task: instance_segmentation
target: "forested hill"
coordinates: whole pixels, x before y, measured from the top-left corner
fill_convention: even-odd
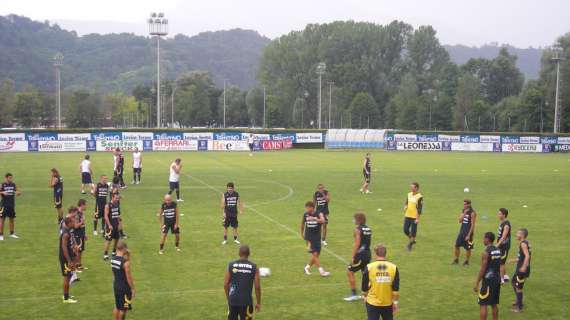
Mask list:
[[[62,72],[62,84],[65,89],[86,88],[104,91],[122,91],[129,92],[138,84],[154,82],[156,69],[156,40],[130,34],[110,34],[104,35],[92,34],[79,37],[75,32],[63,30],[57,25],[46,22],[38,22],[22,16],[11,15],[0,17],[0,79],[12,79],[20,90],[25,83],[36,86],[43,90],[54,90],[54,71],[52,65],[52,59],[56,52],[62,52],[65,57]],[[191,37],[178,35],[161,43],[162,71],[163,77],[173,79],[183,72],[193,70],[203,70],[211,72],[217,83],[221,83],[226,78],[230,84],[246,89],[251,87],[256,83],[255,76],[262,49],[271,41],[254,31],[235,29],[227,31],[207,32]]]
[[[479,47],[470,47],[462,45],[443,45],[449,53],[452,61],[460,65],[465,64],[470,58],[481,58],[492,59],[498,56],[502,46],[492,44]],[[523,49],[506,45],[510,53],[517,56],[517,66],[525,76],[526,79],[534,79],[538,78],[541,65],[541,59],[543,52],[543,50],[539,48],[529,48]]]

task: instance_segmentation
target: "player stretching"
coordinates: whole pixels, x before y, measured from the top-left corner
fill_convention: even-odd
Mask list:
[[[85,243],[87,239],[86,235],[85,226],[85,214],[87,205],[87,201],[85,199],[81,199],[77,201],[77,206],[76,221],[74,231],[74,235],[76,239],[76,243],[78,248],[78,253],[76,257],[76,264],[77,272],[81,273],[82,271],[88,269],[83,267],[82,262],[82,253],[85,249]]]
[[[513,275],[512,282],[513,287],[515,292],[516,300],[513,304],[514,308],[512,310],[513,312],[518,313],[522,312],[523,308],[523,292],[524,284],[526,280],[530,275],[531,252],[531,248],[529,243],[527,239],[528,235],[528,230],[524,228],[517,230],[516,237],[519,242],[519,249],[518,258],[511,261],[517,263],[515,274]]]
[[[369,186],[371,178],[371,157],[370,153],[366,153],[363,165],[363,176],[364,180],[363,184],[360,189],[360,192],[368,194],[372,192],[369,191]]]
[[[88,185],[91,189],[93,188],[92,177],[92,171],[90,157],[89,155],[85,155],[84,160],[80,163],[80,167],[81,181],[82,182],[81,187],[81,193],[85,195],[85,186]]]
[[[239,244],[238,235],[238,215],[241,215],[243,212],[243,204],[237,191],[235,191],[234,183],[230,182],[227,185],[227,191],[222,195],[221,202],[224,232],[224,239],[222,245],[227,244],[227,238],[228,228],[231,226],[233,230],[234,243]]]
[[[120,219],[121,214],[119,198],[120,196],[116,193],[112,195],[112,201],[105,206],[104,218],[106,227],[105,230],[105,240],[103,260],[108,260],[109,258],[108,252],[111,241],[113,241],[113,255],[115,255],[118,240],[120,237],[119,227],[121,218]]]
[[[250,249],[248,246],[240,246],[239,251],[239,259],[235,261],[230,262],[224,276],[224,289],[228,304],[228,320],[243,320],[249,320],[253,319],[254,309],[253,305],[252,292],[253,287],[255,287],[256,300],[255,311],[260,313],[261,305],[261,288],[259,271],[255,263],[249,261]]]
[[[501,284],[505,283],[509,281],[509,277],[506,273],[506,268],[505,266],[510,248],[511,238],[511,227],[510,223],[507,219],[509,211],[505,208],[500,208],[497,214],[499,219],[500,223],[498,230],[497,239],[497,246],[501,251],[501,263],[500,268],[501,280]]]
[[[462,247],[466,250],[465,256],[465,260],[463,264],[465,266],[469,265],[469,260],[471,256],[471,251],[473,248],[473,236],[475,228],[476,220],[477,215],[471,204],[471,200],[465,198],[464,202],[464,206],[462,212],[459,216],[458,220],[461,225],[459,233],[456,239],[454,251],[454,257],[453,264],[458,264],[459,260],[460,251],[460,247]]]
[[[417,229],[420,219],[422,213],[423,205],[423,195],[419,191],[420,186],[417,182],[413,182],[410,187],[411,187],[411,192],[408,193],[404,208],[405,216],[403,229],[405,234],[409,239],[409,242],[407,246],[408,251],[411,251],[414,244],[416,244],[416,239]]]
[[[9,220],[9,227],[10,237],[14,239],[20,238],[15,234],[14,229],[14,221],[16,216],[15,207],[15,197],[20,196],[21,192],[18,190],[16,185],[13,181],[13,175],[10,173],[5,173],[5,180],[0,186],[0,194],[2,199],[0,207],[0,241],[4,240],[3,231],[4,233],[4,223],[6,218],[10,219]]]
[[[60,231],[59,244],[59,258],[61,270],[63,278],[63,303],[77,303],[77,300],[72,299],[69,294],[70,282],[75,267],[74,260],[73,245],[74,247],[74,238],[70,231],[75,227],[75,220],[71,217],[66,217],[63,221],[63,225]]]
[[[158,214],[157,214],[161,228],[162,233],[161,234],[160,247],[159,254],[163,255],[164,251],[164,244],[166,240],[167,235],[169,231],[175,235],[175,246],[177,251],[180,251],[179,245],[180,239],[179,232],[179,210],[176,203],[172,201],[172,197],[169,195],[164,195],[164,201]]]
[[[133,170],[133,179],[132,184],[139,184],[141,183],[142,163],[142,155],[138,148],[134,148],[133,159],[133,166],[132,164]]]
[[[104,217],[105,209],[107,202],[107,198],[109,194],[110,189],[108,183],[106,175],[102,175],[99,182],[92,193],[96,200],[95,203],[95,211],[93,223],[93,235],[97,236],[97,228],[98,220],[101,219],[101,233],[104,234],[104,224],[105,226]]]
[[[493,245],[496,236],[491,232],[486,232],[483,241],[486,248],[482,255],[482,261],[480,270],[478,274],[474,288],[473,287],[474,292],[479,293],[478,303],[480,306],[480,320],[487,320],[488,305],[492,307],[493,320],[499,320],[499,309],[498,309],[500,293],[500,270],[501,251]]]
[[[185,200],[180,198],[180,188],[179,184],[180,178],[180,174],[182,167],[181,163],[182,159],[178,158],[170,165],[169,186],[169,190],[168,194],[172,194],[172,193],[175,189],[176,193],[177,202],[181,202]]]
[[[58,225],[61,224],[63,217],[62,200],[63,202],[63,179],[56,168],[52,168],[51,171],[50,187],[53,188],[54,202],[54,206],[56,210],[58,218]]]
[[[356,290],[355,277],[355,273],[359,271],[364,271],[371,259],[370,247],[372,232],[370,228],[366,224],[366,217],[364,213],[356,213],[354,216],[354,222],[356,226],[353,234],[354,238],[354,242],[352,250],[352,256],[351,263],[348,267],[348,277],[351,290],[351,296],[344,298],[345,301],[357,301],[361,299],[361,297],[357,295]]]
[[[376,256],[376,260],[368,265],[363,272],[362,287],[368,318],[368,320],[393,320],[393,314],[397,312],[398,308],[399,290],[399,272],[396,265],[386,260],[387,249],[384,245],[380,244],[374,248]]]
[[[111,258],[111,266],[114,278],[113,286],[115,299],[115,307],[113,311],[114,319],[117,320],[122,320],[126,319],[127,311],[132,309],[131,303],[135,296],[134,280],[131,273],[130,262],[130,253],[126,243],[122,241],[117,242],[116,255]]]
[[[311,275],[311,268],[313,265],[317,267],[321,276],[326,277],[330,275],[330,273],[326,271],[321,267],[319,259],[321,248],[321,225],[325,222],[324,215],[315,211],[315,204],[311,201],[305,202],[305,212],[303,215],[300,228],[301,237],[307,242],[311,256],[309,263],[303,268],[306,275]]]
[[[330,193],[325,189],[323,184],[319,184],[315,193],[313,197],[313,201],[316,205],[316,209],[317,213],[323,213],[326,222],[322,226],[322,244],[325,246],[329,245],[326,241],[328,221],[329,211],[329,205],[331,198]]]

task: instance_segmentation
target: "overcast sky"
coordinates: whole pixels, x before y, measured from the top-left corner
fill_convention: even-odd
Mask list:
[[[319,23],[341,20],[365,21],[384,24],[396,19],[410,23],[415,26],[429,24],[435,27],[443,44],[480,45],[493,42],[507,43],[520,47],[551,45],[558,36],[570,31],[570,0],[358,0],[152,0],[1,0],[0,14],[4,15],[12,13],[27,16],[37,20],[57,21],[63,28],[76,30],[80,34],[90,33],[129,32],[143,34],[147,33],[146,19],[151,11],[164,11],[169,20],[171,35],[178,34],[194,35],[200,32],[235,28],[254,29],[271,39],[295,30],[303,29],[307,23]]]

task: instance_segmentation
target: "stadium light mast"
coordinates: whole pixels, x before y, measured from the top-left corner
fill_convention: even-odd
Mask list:
[[[54,56],[53,61],[53,65],[55,69],[56,80],[57,92],[57,125],[60,130],[62,126],[61,123],[61,68],[63,65],[63,61],[64,57],[62,53],[59,52]]]
[[[263,127],[265,130],[266,126],[266,86],[264,86],[263,89]]]
[[[223,82],[223,128],[226,128],[226,85],[227,79],[224,79]]]
[[[563,49],[559,46],[555,46],[553,49],[553,55],[552,59],[556,64],[556,84],[555,105],[554,124],[553,129],[553,133],[560,133],[561,115],[561,108],[560,85],[560,63],[563,58]]]
[[[318,95],[319,93],[318,102],[318,128],[321,129],[322,111],[322,77],[323,75],[326,71],[326,65],[324,62],[320,62],[317,66],[316,72],[319,76],[319,86]]]
[[[149,31],[150,36],[156,36],[157,40],[157,128],[161,128],[161,112],[160,99],[161,101],[160,92],[160,40],[161,36],[166,36],[168,33],[168,20],[165,18],[164,13],[152,13],[148,19]]]
[[[328,129],[331,129],[331,123],[332,105],[332,87],[334,84],[333,80],[328,82],[329,86],[329,100],[328,117]]]

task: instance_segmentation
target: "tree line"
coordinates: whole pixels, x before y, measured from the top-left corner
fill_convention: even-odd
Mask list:
[[[431,26],[415,28],[403,22],[395,21],[387,25],[348,21],[309,25],[304,30],[292,32],[272,41],[264,50],[257,71],[258,85],[248,90],[243,90],[229,81],[224,88],[217,87],[210,72],[196,71],[182,73],[175,79],[167,79],[161,83],[162,126],[181,127],[220,127],[224,123],[224,104],[226,127],[261,127],[266,122],[267,127],[310,128],[317,127],[320,82],[323,127],[341,128],[392,128],[414,130],[509,131],[531,132],[552,131],[553,123],[556,72],[552,50],[545,50],[539,79],[527,81],[516,65],[517,58],[504,47],[494,59],[471,59],[462,65],[454,64]],[[105,93],[92,88],[63,91],[62,99],[64,123],[68,127],[156,127],[156,83],[140,83],[129,93]],[[18,92],[13,81],[7,80],[0,85],[0,126],[49,127],[55,124],[55,100],[53,95],[28,85]],[[563,106],[570,101],[570,59],[561,62]],[[570,33],[556,40],[566,56],[570,57]],[[321,63],[326,63],[326,69],[319,83],[316,67]],[[570,116],[562,117],[561,127],[564,132],[570,128]]]

